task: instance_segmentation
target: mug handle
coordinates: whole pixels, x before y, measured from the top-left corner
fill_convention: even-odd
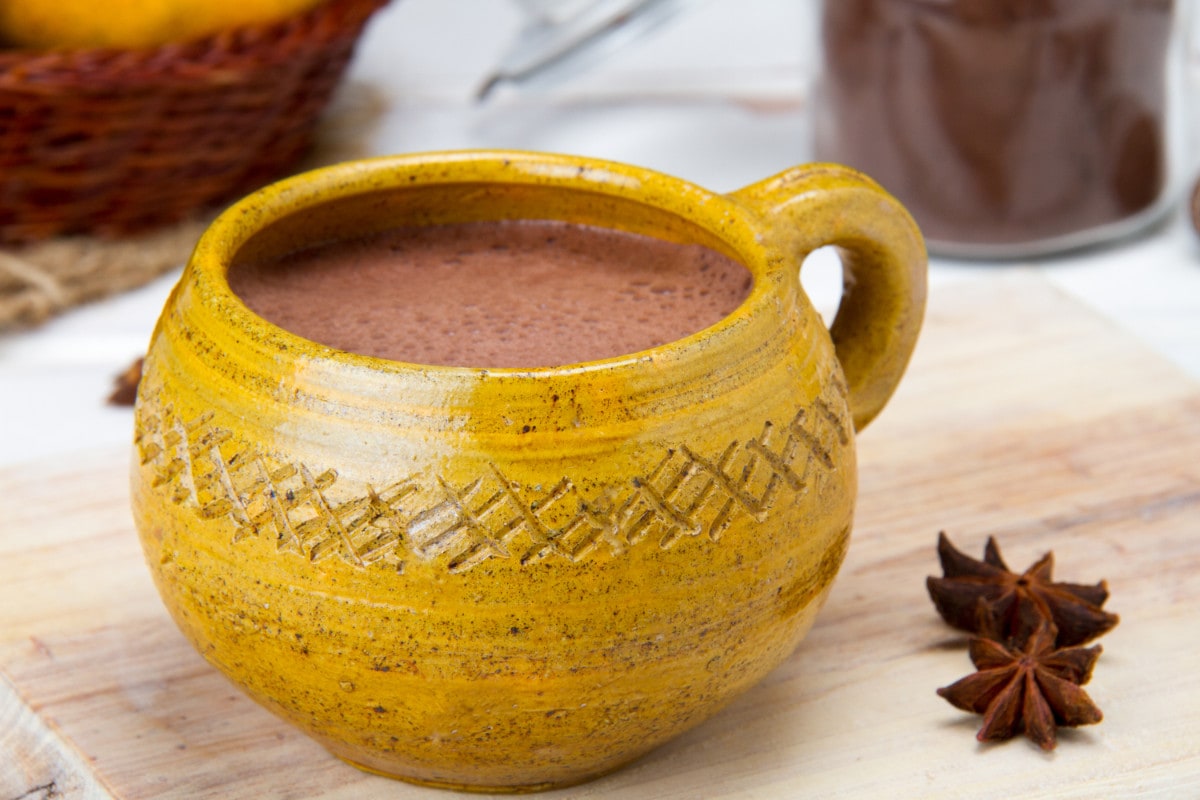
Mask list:
[[[883,408],[899,383],[915,346],[926,304],[927,258],[924,240],[915,222],[901,204],[871,179],[853,169],[835,164],[810,164],[796,167],[732,193],[731,197],[752,209],[764,221],[769,242],[789,255],[788,265],[797,270],[809,253],[828,244],[838,248],[843,267],[843,295],[830,333],[849,388],[849,406],[856,430],[862,430]]]

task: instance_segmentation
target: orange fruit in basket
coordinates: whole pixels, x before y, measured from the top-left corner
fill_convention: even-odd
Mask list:
[[[0,41],[9,46],[37,49],[88,48],[94,47],[143,48],[201,37],[224,29],[279,20],[314,6],[321,0],[116,0],[112,3],[93,0],[0,0]]]

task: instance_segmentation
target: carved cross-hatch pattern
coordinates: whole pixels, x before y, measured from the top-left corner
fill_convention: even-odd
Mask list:
[[[444,559],[448,570],[459,573],[492,558],[517,559],[522,564],[557,556],[575,562],[599,551],[615,556],[646,541],[668,549],[684,537],[706,536],[715,543],[739,513],[762,522],[782,492],[795,496],[806,491],[812,470],[833,470],[832,446],[849,444],[849,426],[839,397],[821,397],[782,426],[765,421],[757,438],[730,442],[720,453],[704,455],[685,445],[665,448],[651,471],[586,498],[573,478],[565,476],[552,486],[527,486],[511,480],[493,463],[467,484],[455,484],[438,475],[414,474],[380,487],[368,485],[350,500],[338,500],[329,490],[340,481],[336,469],[315,470],[302,463],[283,463],[253,449],[236,449],[231,432],[213,424],[211,411],[185,421],[149,396],[140,410],[136,445],[154,488],[166,492],[173,503],[190,507],[204,520],[226,519],[232,527],[234,543],[250,537],[269,537],[279,549],[317,561],[335,555],[357,566],[377,564],[403,571],[407,558]],[[845,389],[836,383],[827,392],[842,395]]]

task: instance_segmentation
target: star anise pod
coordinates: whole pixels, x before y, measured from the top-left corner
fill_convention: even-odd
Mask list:
[[[113,389],[107,400],[108,404],[119,406],[131,406],[135,404],[138,386],[141,378],[143,359],[139,358],[114,379]]]
[[[1015,574],[1005,565],[994,537],[989,537],[982,562],[957,551],[944,532],[939,534],[938,553],[944,573],[942,578],[929,576],[926,587],[939,613],[951,626],[977,634],[987,629],[999,633],[992,638],[1024,641],[1032,635],[1039,619],[1052,624],[1058,631],[1057,645],[1065,647],[1085,643],[1107,632],[1119,622],[1119,617],[1100,608],[1108,596],[1106,582],[1088,585],[1052,581],[1053,553],[1047,553],[1023,573]]]
[[[968,652],[978,671],[949,686],[937,689],[937,693],[958,708],[984,715],[983,725],[977,734],[978,741],[1007,740],[1021,732],[1046,751],[1055,748],[1057,727],[1071,727],[1101,722],[1102,713],[1080,686],[1089,680],[1096,660],[1101,652],[1101,646],[1056,648],[1054,626],[1042,621],[1037,629],[1020,648],[1013,648],[986,638],[972,637]]]

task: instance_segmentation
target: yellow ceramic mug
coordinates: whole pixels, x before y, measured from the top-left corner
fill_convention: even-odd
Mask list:
[[[518,152],[465,152],[395,157],[347,164],[291,178],[248,197],[222,215],[204,235],[164,311],[149,348],[137,406],[133,504],[146,556],[166,606],[201,654],[256,699],[356,766],[416,782],[469,789],[530,790],[578,782],[612,770],[706,718],[785,659],[809,629],[846,551],[856,489],[854,434],[881,409],[900,378],[920,329],[925,293],[925,252],[918,230],[898,203],[864,176],[832,164],[800,167],[726,196],[648,170],[583,158]],[[585,364],[528,370],[421,366],[344,353],[303,339],[254,316],[230,291],[225,272],[236,255],[261,257],[396,226],[514,218],[567,220],[709,246],[742,262],[754,276],[752,293],[734,313],[709,329],[652,350]],[[836,321],[828,331],[800,288],[797,269],[807,252],[829,243],[842,248],[847,287]]]

